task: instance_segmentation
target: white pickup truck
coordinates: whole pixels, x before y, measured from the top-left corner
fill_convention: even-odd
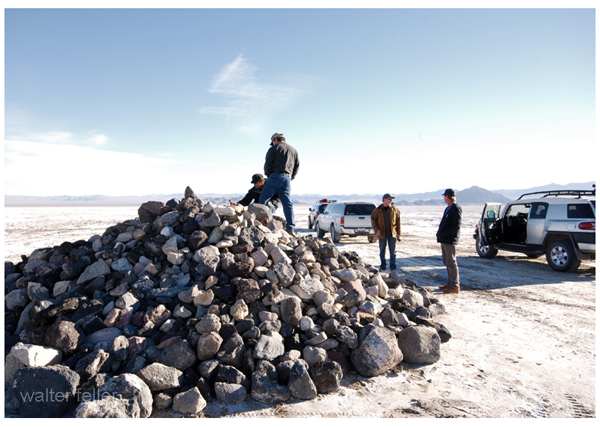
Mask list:
[[[371,214],[376,207],[375,204],[367,202],[338,202],[329,204],[323,213],[317,217],[315,228],[318,237],[323,238],[326,232],[330,232],[333,243],[338,243],[342,236],[367,236],[370,243],[375,243],[377,238],[372,228],[371,221]]]

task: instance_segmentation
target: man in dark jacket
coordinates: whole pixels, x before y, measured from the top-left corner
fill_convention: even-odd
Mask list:
[[[455,191],[451,189],[446,189],[443,195],[444,200],[447,205],[437,233],[437,240],[441,245],[443,262],[447,269],[448,279],[445,285],[439,288],[446,293],[460,293],[459,271],[456,260],[456,255],[455,250],[460,234],[462,211],[461,207],[456,202],[456,195]]]
[[[245,197],[238,202],[237,203],[233,202],[230,204],[239,204],[243,206],[248,206],[252,203],[259,203],[260,197],[262,193],[264,187],[267,181],[262,174],[257,173],[252,176],[251,182],[253,185],[253,187],[249,189]],[[278,207],[279,201],[279,197],[275,194],[267,204],[272,213],[275,213]]]
[[[274,196],[278,195],[281,201],[286,221],[286,230],[290,235],[295,236],[294,227],[295,227],[293,205],[291,198],[291,182],[297,175],[299,168],[299,160],[297,151],[290,145],[287,144],[283,135],[284,134],[276,133],[271,136],[271,146],[266,155],[264,171],[268,179],[262,191],[260,198],[260,203],[265,204]]]

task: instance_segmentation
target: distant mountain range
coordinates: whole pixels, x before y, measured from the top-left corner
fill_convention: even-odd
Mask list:
[[[154,194],[139,196],[104,196],[100,195],[82,196],[5,196],[5,207],[50,206],[138,206],[148,201],[160,201],[165,202],[174,198],[180,199],[184,197],[182,192],[172,194]],[[506,203],[517,198],[525,193],[549,190],[575,189],[580,190],[592,190],[594,182],[586,182],[563,185],[551,184],[543,186],[516,190],[496,190],[492,191],[476,186],[457,191],[457,201],[464,205],[482,205],[488,202]],[[349,195],[321,194],[305,194],[301,195],[293,195],[293,202],[299,204],[311,204],[323,198],[348,201],[370,201],[376,203],[381,202],[381,194],[353,194]],[[443,205],[442,193],[444,189],[422,193],[402,194],[394,194],[396,205]],[[219,204],[226,204],[230,201],[238,201],[245,195],[240,193],[222,194],[209,193],[207,194],[195,194],[200,198]]]

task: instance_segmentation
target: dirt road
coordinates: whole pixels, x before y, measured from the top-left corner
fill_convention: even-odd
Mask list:
[[[544,257],[532,260],[523,255],[502,252],[493,260],[481,259],[475,252],[472,232],[481,208],[465,207],[462,234],[457,253],[463,291],[458,295],[440,294],[437,288],[447,277],[435,235],[443,207],[426,209],[403,208],[403,236],[398,248],[399,265],[410,279],[435,291],[446,307],[447,313],[436,317],[436,321],[445,325],[452,333],[452,339],[442,345],[442,358],[437,364],[418,366],[402,364],[397,370],[373,379],[350,374],[343,381],[344,387],[338,392],[305,402],[300,401],[274,407],[256,404],[251,399],[233,408],[211,403],[205,411],[209,416],[260,417],[517,417],[555,418],[560,417],[595,417],[596,403],[595,262],[584,262],[577,273],[557,273],[548,266]],[[379,266],[378,244],[368,244],[365,238],[343,238],[338,246],[341,251],[355,251],[367,262]],[[297,214],[300,233],[308,233],[305,216]]]

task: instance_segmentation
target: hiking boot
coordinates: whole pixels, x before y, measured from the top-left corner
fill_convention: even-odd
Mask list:
[[[447,293],[453,293],[457,294],[460,293],[460,288],[456,287],[450,287],[450,286],[447,288],[441,288],[442,292]]]
[[[295,231],[288,229],[284,230],[291,236],[293,237],[297,237],[297,233],[296,235]]]
[[[446,283],[445,285],[439,286],[440,291],[441,290],[448,289],[451,287],[450,284]]]

